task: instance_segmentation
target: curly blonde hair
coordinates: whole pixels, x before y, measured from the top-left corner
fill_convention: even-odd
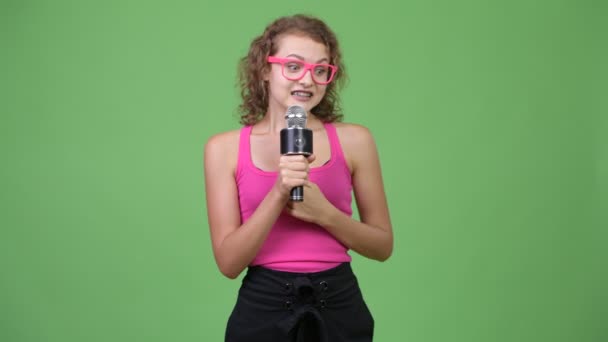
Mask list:
[[[297,34],[304,35],[326,46],[330,54],[330,64],[338,66],[338,71],[331,83],[327,85],[326,94],[317,106],[311,109],[311,113],[324,122],[332,122],[341,121],[343,117],[341,110],[338,92],[343,86],[346,80],[345,68],[342,61],[341,53],[336,36],[330,28],[320,19],[306,15],[299,14],[279,18],[266,27],[263,33],[252,41],[248,54],[239,61],[238,78],[242,102],[239,106],[240,122],[244,125],[253,125],[262,119],[266,113],[268,105],[268,83],[262,78],[269,70],[268,56],[273,55],[277,51],[276,40],[282,34]]]

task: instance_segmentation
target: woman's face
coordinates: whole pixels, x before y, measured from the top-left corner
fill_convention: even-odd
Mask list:
[[[290,80],[284,77],[283,72],[283,66],[278,63],[272,63],[270,71],[266,76],[266,79],[269,83],[269,110],[272,112],[285,112],[286,108],[292,105],[297,105],[301,106],[308,112],[320,102],[325,94],[327,85],[321,85],[314,82],[311,74],[311,70],[306,71],[303,77],[298,80]],[[305,35],[289,34],[277,37],[277,51],[273,56],[281,58],[286,58],[298,60],[304,62],[317,64],[321,63],[330,64],[329,53],[325,45],[315,41]]]

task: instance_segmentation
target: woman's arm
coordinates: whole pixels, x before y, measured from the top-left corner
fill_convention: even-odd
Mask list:
[[[238,131],[220,134],[210,138],[205,147],[204,162],[207,209],[213,252],[219,269],[226,277],[234,279],[248,266],[257,254],[273,225],[282,211],[288,199],[290,187],[304,184],[308,171],[308,161],[299,155],[294,158],[282,157],[281,162],[279,176],[276,183],[247,222],[241,225],[237,186],[235,180],[235,173],[238,155]]]
[[[288,204],[288,211],[293,215],[301,219],[313,222],[323,227],[349,248],[366,257],[377,260],[383,261],[389,258],[393,249],[393,233],[382,178],[380,164],[375,143],[369,130],[361,126],[340,124],[341,133],[340,138],[343,149],[351,168],[354,193],[361,221],[356,220],[348,216],[331,204],[323,195],[315,184],[307,183],[307,197],[303,203]]]

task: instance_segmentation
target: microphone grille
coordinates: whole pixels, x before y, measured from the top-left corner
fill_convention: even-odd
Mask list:
[[[297,105],[293,105],[288,108],[285,117],[287,123],[287,127],[290,128],[298,127],[299,128],[305,128],[307,121],[307,116],[306,112],[303,107]]]

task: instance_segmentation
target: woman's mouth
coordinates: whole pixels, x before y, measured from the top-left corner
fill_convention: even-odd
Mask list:
[[[291,95],[298,97],[305,98],[310,98],[314,95],[310,92],[304,91],[294,91],[290,93],[292,94]]]

